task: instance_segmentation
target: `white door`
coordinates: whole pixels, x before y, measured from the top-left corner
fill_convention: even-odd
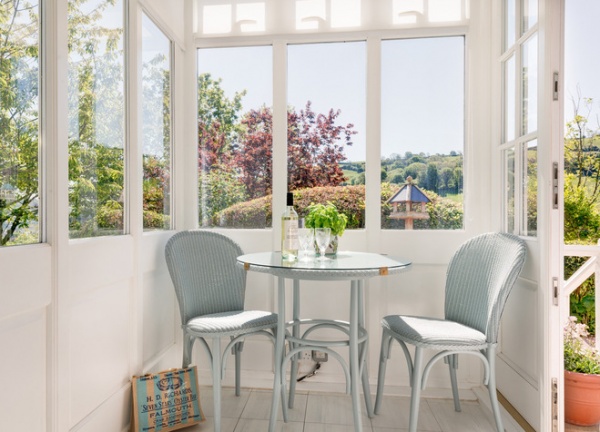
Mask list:
[[[525,266],[508,301],[502,320],[499,352],[497,365],[498,389],[506,399],[535,430],[552,431],[552,406],[551,402],[552,376],[556,377],[559,361],[551,354],[556,352],[558,345],[550,324],[557,321],[557,309],[553,305],[553,277],[559,277],[560,241],[558,199],[554,195],[555,162],[559,161],[559,143],[556,139],[559,102],[554,95],[554,82],[559,63],[557,44],[551,39],[558,37],[560,32],[555,32],[559,14],[555,9],[557,2],[539,2],[535,0],[506,0],[496,2],[496,16],[504,16],[495,32],[498,54],[496,58],[497,80],[496,115],[493,123],[498,125],[494,135],[497,146],[495,152],[496,170],[494,191],[499,198],[494,213],[503,229],[526,239],[529,253]]]

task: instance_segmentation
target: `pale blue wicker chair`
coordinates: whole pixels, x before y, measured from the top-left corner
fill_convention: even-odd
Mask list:
[[[165,247],[165,257],[179,304],[183,333],[183,367],[190,366],[193,344],[198,339],[204,347],[211,362],[214,403],[214,431],[219,432],[221,420],[221,380],[224,374],[228,354],[230,349],[235,356],[235,386],[236,396],[240,395],[240,375],[241,355],[244,338],[253,335],[265,335],[273,342],[277,324],[277,314],[269,312],[253,310],[244,310],[244,304],[246,284],[246,271],[237,265],[236,258],[242,254],[241,248],[230,238],[214,232],[198,230],[178,232],[170,238]],[[231,338],[225,349],[221,349],[221,338]],[[212,339],[212,350],[208,343],[206,339]]]
[[[443,357],[448,366],[456,411],[461,411],[456,379],[457,355],[462,353],[477,355],[483,362],[485,371],[484,382],[488,388],[496,425],[499,432],[504,432],[496,392],[495,367],[496,348],[500,319],[505,303],[525,261],[526,249],[524,242],[516,236],[504,233],[486,233],[465,242],[454,255],[448,266],[445,293],[445,319],[403,315],[389,315],[382,319],[383,334],[381,348],[375,413],[379,412],[382,401],[387,359],[389,358],[392,339],[398,341],[404,352],[408,365],[411,388],[409,431],[416,432],[421,391],[425,386],[428,375],[433,364]],[[423,368],[423,349],[438,351]],[[410,353],[406,344],[415,345],[414,359]]]

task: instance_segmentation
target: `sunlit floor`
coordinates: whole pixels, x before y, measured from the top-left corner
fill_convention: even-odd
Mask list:
[[[289,422],[284,424],[280,411],[277,432],[353,432],[353,418],[350,395],[343,394],[309,392],[297,391],[294,409],[289,410]],[[463,412],[455,413],[452,399],[422,399],[419,422],[419,431],[444,432],[495,432],[492,414],[475,401],[461,401]],[[241,397],[235,397],[233,389],[224,387],[222,401],[222,432],[266,432],[268,428],[271,398],[271,391],[265,390],[242,389]],[[404,432],[408,430],[409,397],[386,396],[383,401],[381,413],[369,420],[363,406],[363,432],[388,432],[395,431]],[[212,388],[203,387],[201,391],[201,405],[207,420],[200,425],[184,429],[187,432],[202,432],[213,431],[213,417]]]

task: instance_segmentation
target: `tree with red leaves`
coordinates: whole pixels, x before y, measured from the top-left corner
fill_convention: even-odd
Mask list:
[[[299,112],[289,108],[287,113],[288,123],[287,143],[288,159],[288,186],[289,190],[323,186],[338,186],[346,180],[339,163],[346,160],[343,147],[352,145],[351,136],[356,134],[351,123],[345,126],[335,124],[340,111],[331,109],[328,114],[317,114],[312,110],[310,100],[304,109]],[[250,197],[255,198],[270,194],[272,190],[272,113],[270,108],[262,107],[257,110],[251,110],[243,117],[241,122],[244,127],[244,131],[240,138],[239,148],[235,156],[235,164],[241,171],[242,182],[246,185]]]
[[[210,225],[212,216],[236,203],[272,194],[272,168],[273,128],[272,109],[264,106],[250,110],[240,116],[242,108],[241,100],[246,91],[236,92],[231,99],[226,96],[220,84],[220,79],[215,80],[208,74],[201,74],[198,81],[199,92],[198,117],[198,163],[200,179],[200,220],[202,226]],[[310,100],[304,109],[298,112],[290,107],[287,112],[288,124],[287,143],[288,161],[288,189],[293,190],[321,186],[338,186],[346,180],[339,164],[346,159],[343,148],[352,144],[351,137],[356,133],[352,124],[341,126],[336,124],[341,111],[331,109],[326,115],[313,112]]]

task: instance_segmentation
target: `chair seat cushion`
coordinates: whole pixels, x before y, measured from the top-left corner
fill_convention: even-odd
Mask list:
[[[197,336],[208,336],[213,337],[218,335],[223,336],[237,335],[255,331],[273,328],[277,326],[277,314],[265,311],[249,310],[240,310],[206,315],[190,319],[186,326],[186,330]]]
[[[441,350],[450,349],[459,350],[464,349],[469,350],[486,348],[486,336],[481,332],[472,328],[456,322],[440,319],[424,317],[400,315],[390,315],[382,318],[382,326],[386,329],[393,333],[395,337],[408,343],[422,347]]]

